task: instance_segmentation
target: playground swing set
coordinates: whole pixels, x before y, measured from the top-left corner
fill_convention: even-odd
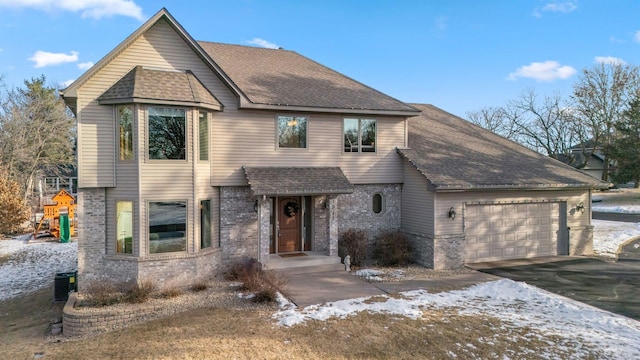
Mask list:
[[[76,208],[75,197],[65,190],[61,190],[51,199],[55,204],[44,205],[44,215],[38,222],[33,235],[34,239],[39,235],[46,234],[60,239],[60,242],[69,242],[70,238],[75,232],[75,212]]]

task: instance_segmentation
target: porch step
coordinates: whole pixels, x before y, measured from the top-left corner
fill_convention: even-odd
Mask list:
[[[296,270],[296,273],[327,271],[333,271],[337,269],[344,269],[344,268],[339,257],[335,256],[328,256],[311,252],[305,252],[305,256],[284,257],[274,254],[270,255],[267,265],[267,269],[274,270],[287,270],[287,272]]]
[[[345,271],[344,265],[340,263],[336,264],[320,265],[313,266],[291,267],[287,268],[283,268],[273,269],[279,272],[288,275],[304,274],[319,273],[324,272]]]

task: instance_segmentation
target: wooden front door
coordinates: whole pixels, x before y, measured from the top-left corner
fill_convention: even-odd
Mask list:
[[[278,238],[278,252],[292,252],[301,250],[301,235],[302,209],[301,198],[299,197],[278,198],[278,221],[279,225]]]

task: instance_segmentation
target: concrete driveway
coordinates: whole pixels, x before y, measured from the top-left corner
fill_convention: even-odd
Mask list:
[[[581,257],[547,257],[543,258],[523,259],[471,264],[470,267],[489,274],[524,282],[557,294],[609,311],[635,319],[640,321],[640,260],[623,260],[616,262],[606,262],[595,258]]]

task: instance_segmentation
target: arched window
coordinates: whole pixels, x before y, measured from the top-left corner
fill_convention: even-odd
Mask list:
[[[373,212],[377,214],[381,213],[383,210],[383,198],[381,194],[377,193],[373,195]]]

